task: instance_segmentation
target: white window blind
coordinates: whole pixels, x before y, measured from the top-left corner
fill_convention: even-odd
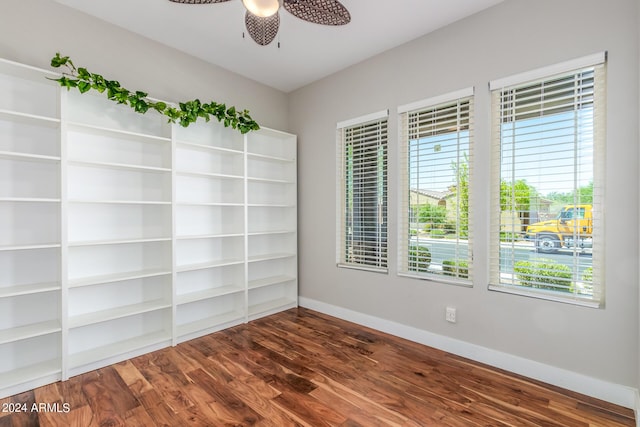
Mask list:
[[[580,68],[569,69],[535,80],[501,86],[499,82],[492,82],[493,164],[493,177],[490,288],[560,301],[596,306],[603,302],[603,277],[604,235],[602,228],[602,202],[604,167],[605,105],[605,74],[604,55],[596,55],[591,65],[580,64]]]
[[[385,111],[361,118],[339,123],[337,133],[337,168],[338,173],[337,186],[337,262],[339,266],[360,268],[387,272],[387,124],[388,112]]]
[[[470,223],[472,217],[469,190],[472,160],[473,118],[473,87],[462,91],[398,108],[400,115],[400,147],[402,163],[401,170],[401,208],[399,228],[399,274],[466,284],[471,284],[472,227]]]

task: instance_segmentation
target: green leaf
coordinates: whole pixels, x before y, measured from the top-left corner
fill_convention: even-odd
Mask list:
[[[103,93],[107,88],[108,90],[107,81],[100,75],[96,74],[92,74],[92,88],[96,90],[101,93]]]
[[[96,83],[105,84],[106,86],[106,81],[102,75],[96,74],[92,74],[92,78],[95,84]]]
[[[175,107],[167,107],[165,111],[165,115],[174,121],[179,118],[179,111],[174,108]]]
[[[144,100],[143,99],[139,99],[136,104],[134,109],[136,112],[144,114],[145,113],[149,110],[149,106],[148,103]]]
[[[77,80],[69,78],[65,76],[64,76],[57,80],[60,82],[61,86],[65,87],[68,89],[70,89],[77,86]]]
[[[79,89],[80,93],[85,93],[91,89],[91,84],[85,81],[79,81],[77,85],[78,89]]]
[[[51,60],[51,66],[54,68],[58,68],[61,66],[66,65],[67,61],[69,60],[69,56],[61,57],[59,51]]]
[[[163,102],[158,102],[154,103],[150,103],[150,104],[154,109],[160,113],[165,113],[165,111],[167,108],[167,104]]]
[[[128,91],[124,91],[120,90],[122,91],[117,91],[115,94],[115,98],[118,103],[122,104],[127,103],[128,99]]]
[[[87,70],[86,68],[79,67],[77,71],[78,73],[78,77],[81,79],[85,80],[89,80],[91,79],[91,75]]]

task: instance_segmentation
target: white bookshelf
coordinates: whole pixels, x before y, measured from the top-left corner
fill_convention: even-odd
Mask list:
[[[176,177],[175,186],[175,258],[176,270],[175,293],[176,308],[175,317],[175,342],[181,342],[213,331],[244,322],[246,318],[244,265],[245,261],[244,162],[244,137],[231,129],[226,129],[215,123],[196,123],[187,128],[176,128],[174,133],[176,141],[174,163]]]
[[[0,397],[14,394],[261,317],[297,305],[297,241],[296,136],[267,129],[243,135],[216,122],[199,122],[186,128],[169,124],[164,117],[152,111],[144,116],[106,99],[105,95],[65,90],[46,78],[56,74],[0,59],[0,205],[0,361]]]
[[[171,337],[172,273],[171,250],[172,230],[171,129],[158,114],[140,115],[123,106],[114,105],[102,95],[72,93],[66,93],[63,127],[63,141],[66,160],[65,214],[68,250],[66,302],[66,317],[68,332],[66,368],[64,377],[122,360],[149,346],[159,345]]]
[[[8,395],[61,379],[62,375],[62,361],[61,340],[62,329],[60,253],[61,249],[60,132],[60,99],[57,84],[46,79],[49,73],[8,61],[0,60],[0,175],[0,361],[0,395]]]
[[[246,144],[246,208],[247,216],[246,225],[247,265],[247,319],[251,320],[293,307],[297,306],[297,177],[296,159],[297,153],[296,136],[267,129],[248,134]]]

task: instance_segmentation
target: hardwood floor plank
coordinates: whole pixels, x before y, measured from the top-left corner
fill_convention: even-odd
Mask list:
[[[277,352],[262,344],[260,341],[264,342],[265,336],[261,331],[254,328],[241,327],[236,330],[222,331],[229,335],[233,334],[242,336],[242,341],[248,343],[250,348],[238,348],[238,350],[243,350],[258,363],[262,366],[267,367],[271,373],[276,373],[282,377],[286,376],[288,372],[292,372],[301,377],[306,378],[312,378],[316,373],[306,365],[299,362],[297,357],[293,358],[287,357]]]
[[[246,403],[229,391],[225,384],[220,383],[210,376],[203,369],[197,369],[186,374],[193,380],[193,382],[213,398],[209,406],[214,406],[218,409],[217,413],[219,418],[224,421],[225,425],[251,425],[263,418]]]
[[[576,406],[571,408],[569,412],[574,415],[577,413],[588,415],[589,419],[593,419],[600,422],[604,425],[608,425],[608,423],[615,422],[619,423],[623,422],[630,417],[633,417],[633,414],[628,414],[624,415],[615,410],[611,410],[608,408],[581,402],[578,402]]]
[[[4,399],[0,403],[48,404],[50,409],[68,402],[69,413],[44,412],[0,413],[0,427],[30,426],[63,427],[142,426],[199,427],[238,426],[278,427],[318,426],[367,427],[385,426],[424,427],[522,426],[571,427],[635,427],[634,414],[631,410],[466,359],[310,310],[299,307],[110,366]]]
[[[34,390],[35,398],[36,402],[42,403],[46,405],[44,410],[38,411],[38,416],[40,423],[58,427],[68,427],[71,423],[71,416],[68,414],[71,409],[70,405],[66,402],[60,392],[59,387],[60,383],[52,383]]]
[[[113,367],[106,367],[93,372],[93,375],[87,375],[83,377],[82,389],[86,396],[98,424],[100,425],[121,426],[125,425],[123,415],[128,411],[134,408],[139,404],[129,389],[124,382],[118,375]]]
[[[307,377],[311,378],[315,375],[313,371],[299,362],[287,358],[257,343],[253,342],[251,345],[251,350],[238,355],[240,360],[244,361],[246,367],[256,376],[280,392],[287,391],[304,394],[308,393],[316,387]]]
[[[146,412],[152,420],[155,426],[177,427],[189,425],[188,424],[185,419],[178,415],[166,402],[161,401],[157,404],[145,408]]]
[[[158,424],[154,421],[144,407],[140,406],[128,411],[125,415],[125,421],[128,426],[145,427],[154,427]]]
[[[524,425],[534,425],[542,419],[540,414],[546,412],[549,407],[549,402],[542,403],[536,403],[534,397],[530,400],[525,396],[517,397],[501,392],[498,387],[492,390],[491,386],[480,386],[477,383],[473,389],[463,386],[461,392],[465,394],[471,401],[470,407],[481,407],[486,413],[488,411],[494,414],[496,410],[501,412],[500,419],[510,419],[514,417]],[[562,413],[558,412],[552,417],[547,417],[543,418],[545,425],[559,427],[570,425],[581,426],[586,427],[577,420]]]
[[[192,401],[197,402],[197,405],[187,409],[184,416],[190,423],[190,425],[202,425],[204,426],[211,425],[213,420],[224,418],[219,415],[218,405],[215,401],[214,398],[196,384],[190,384],[184,388],[185,394],[189,396]]]
[[[160,399],[173,411],[178,411],[195,405],[185,394],[183,390],[184,386],[189,384],[190,382],[185,373],[178,372],[167,357],[167,349],[162,350],[135,358],[131,360],[132,364],[139,372],[142,377],[153,387],[152,391],[160,396]],[[148,396],[148,392],[144,392],[143,395]]]
[[[319,388],[310,393],[313,397],[328,405],[334,406],[341,412],[349,416],[346,425],[352,424],[372,426],[407,426],[412,425],[419,427],[419,425],[411,422],[409,418],[375,403],[364,396],[354,393],[349,389],[327,378],[323,378],[315,381],[319,384]]]
[[[152,389],[137,396],[136,397],[141,406],[146,409],[150,409],[159,404],[165,402],[164,398],[156,389]]]
[[[347,417],[337,412],[334,407],[330,407],[310,396],[306,394],[300,395],[287,390],[272,400],[274,403],[299,419],[304,421],[304,423],[316,427],[340,425],[346,421]]]
[[[84,376],[75,376],[66,381],[56,383],[65,403],[68,403],[71,410],[72,410],[90,405],[89,404],[87,397],[82,389],[82,387]]]
[[[78,407],[72,408],[68,414],[64,417],[67,422],[66,426],[73,427],[94,427],[99,426],[98,420],[91,407],[87,404]],[[41,420],[40,425],[43,426],[52,426],[56,424],[49,424],[49,419]],[[59,421],[57,417],[55,421]]]
[[[14,396],[9,402],[16,405],[11,417],[11,427],[26,427],[37,426],[39,422],[38,417],[38,412],[33,411],[31,409],[36,402],[34,391],[29,391]]]
[[[131,391],[135,397],[139,397],[146,392],[152,390],[153,387],[134,365],[128,360],[115,365],[114,368]]]
[[[251,408],[262,416],[262,420],[258,421],[257,425],[272,426],[276,427],[294,425],[298,424],[294,418],[290,417],[286,411],[273,404],[273,399],[281,394],[263,381],[256,377],[249,377],[242,380],[234,380],[227,384],[233,393],[244,401],[248,403]]]

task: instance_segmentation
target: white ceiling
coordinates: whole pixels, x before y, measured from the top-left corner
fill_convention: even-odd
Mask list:
[[[247,33],[244,39],[244,9],[240,0],[233,0],[225,3],[196,5],[174,3],[167,0],[56,0],[56,1],[187,53],[211,63],[285,92],[289,92],[389,49],[409,41],[501,2],[502,0],[339,0],[351,12],[351,22],[345,26],[333,27],[315,24],[300,20],[283,9],[279,11],[281,20],[278,36],[269,46],[258,46]]]

